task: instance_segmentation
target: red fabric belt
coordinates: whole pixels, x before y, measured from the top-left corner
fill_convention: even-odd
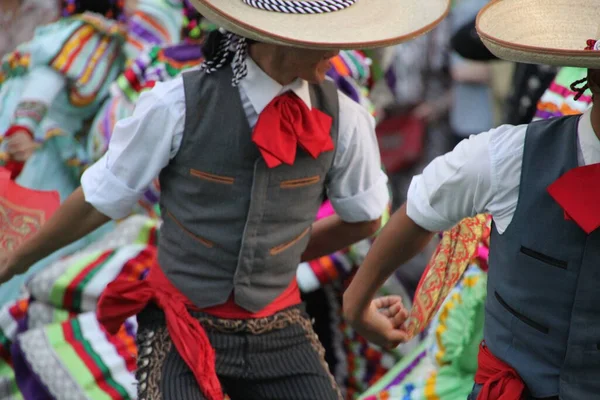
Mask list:
[[[478,369],[475,376],[475,383],[479,385],[483,385],[479,394],[476,400],[523,400],[525,392],[525,385],[516,371],[512,367],[493,355],[489,349],[482,343],[480,346],[478,357]]]
[[[232,297],[223,305],[201,310],[196,307],[182,294],[171,283],[158,265],[154,265],[146,279],[141,281],[134,281],[123,278],[111,282],[104,291],[99,301],[97,313],[99,321],[110,334],[116,334],[126,319],[141,312],[150,302],[154,303],[164,311],[167,328],[175,347],[194,375],[207,400],[222,400],[222,389],[215,370],[215,354],[205,331],[197,319],[193,318],[187,310],[202,311],[219,318],[238,319],[260,318],[275,314],[277,312],[300,303],[300,294],[295,279],[279,298],[258,313],[251,313],[236,305]]]

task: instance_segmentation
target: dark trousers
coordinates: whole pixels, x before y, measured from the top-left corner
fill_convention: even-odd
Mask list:
[[[222,320],[200,313],[190,313],[193,317],[199,319],[205,329],[216,354],[216,371],[225,393],[233,400],[341,400],[340,392],[325,362],[323,349],[305,312],[299,307],[294,307],[267,318],[248,320]],[[138,372],[138,400],[204,400],[194,376],[176,350],[170,338],[162,311],[151,305],[138,315]]]
[[[339,317],[340,305],[336,302],[335,293],[330,293],[336,290],[331,287],[326,287],[307,294],[302,293],[302,299],[306,307],[306,311],[308,315],[313,323],[313,328],[319,339],[325,351],[325,359],[330,371],[335,375],[336,368],[345,361],[341,356],[345,356],[344,352],[340,349],[342,339],[339,332]]]

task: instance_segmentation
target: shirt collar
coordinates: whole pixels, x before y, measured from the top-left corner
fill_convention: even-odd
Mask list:
[[[308,83],[302,79],[297,79],[289,85],[283,86],[270,77],[248,56],[246,62],[247,70],[247,74],[245,78],[241,80],[240,84],[258,115],[263,111],[263,110],[275,97],[288,91],[293,91],[309,108],[312,108]]]
[[[600,163],[600,142],[593,129],[591,122],[591,108],[588,108],[583,114],[580,119],[578,127],[579,138],[583,159],[585,165]]]

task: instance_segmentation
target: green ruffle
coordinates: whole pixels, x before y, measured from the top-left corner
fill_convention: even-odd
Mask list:
[[[431,328],[430,338],[432,342],[429,351],[431,355],[441,367],[452,367],[461,372],[474,374],[477,368],[477,356],[479,345],[483,337],[484,304],[486,297],[487,274],[475,265],[471,265],[465,273],[459,285],[452,290],[440,309]]]

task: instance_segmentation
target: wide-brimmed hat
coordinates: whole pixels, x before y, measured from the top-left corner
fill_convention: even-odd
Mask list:
[[[600,0],[494,0],[485,6],[480,12],[477,18],[477,30],[482,40],[492,53],[503,59],[516,62],[588,68],[600,68],[600,51],[594,50],[594,41],[600,39]]]
[[[200,13],[230,32],[258,41],[298,47],[321,49],[364,49],[394,45],[424,33],[435,27],[448,13],[450,6],[450,0],[260,0],[190,0]]]

